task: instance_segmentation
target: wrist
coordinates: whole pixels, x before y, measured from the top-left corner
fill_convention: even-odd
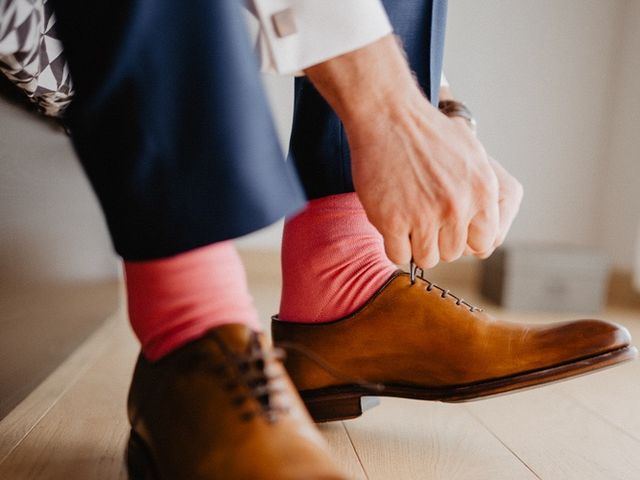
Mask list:
[[[462,102],[449,98],[451,99],[444,99],[440,100],[438,107],[443,114],[454,119],[462,119],[475,134],[477,131],[477,124],[473,115],[467,106]]]

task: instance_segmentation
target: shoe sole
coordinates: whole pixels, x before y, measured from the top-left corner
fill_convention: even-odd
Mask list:
[[[613,351],[546,368],[477,383],[446,387],[421,388],[413,386],[393,385],[383,385],[383,391],[375,393],[358,385],[348,385],[310,390],[300,392],[302,398],[313,419],[316,423],[350,419],[358,417],[371,406],[371,402],[362,401],[373,396],[380,396],[439,401],[453,403],[482,399],[555,382],[598,371],[637,358],[639,352],[632,345]]]
[[[155,464],[148,448],[143,440],[137,435],[135,431],[131,430],[126,451],[126,462],[129,480],[160,480]]]

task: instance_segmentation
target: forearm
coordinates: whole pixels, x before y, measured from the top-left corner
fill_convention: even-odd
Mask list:
[[[388,35],[381,39],[355,51],[345,54],[309,68],[304,71],[321,94],[336,112],[343,122],[348,133],[361,129],[364,123],[375,121],[382,115],[392,115],[417,96],[423,96],[415,81],[402,51],[393,35]]]
[[[401,48],[392,35],[352,52],[334,58],[304,71],[343,122],[348,137],[354,186],[370,221],[383,236],[387,255],[395,263],[405,263],[412,259],[423,268],[433,267],[440,259],[450,262],[466,252],[486,256],[501,242],[519,203],[517,196],[503,195],[504,201],[499,202],[499,193],[506,191],[503,186],[514,183],[505,171],[499,184],[495,168],[474,133],[472,118],[464,105],[449,104],[446,115],[430,104],[415,81]],[[449,86],[443,84],[440,94],[443,100],[453,99]],[[498,209],[503,205],[512,205],[511,213],[506,208]]]

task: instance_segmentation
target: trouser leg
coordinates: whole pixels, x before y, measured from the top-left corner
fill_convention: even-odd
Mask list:
[[[231,243],[222,241],[263,227],[303,205],[304,197],[290,166],[285,164],[276,137],[237,0],[194,0],[189,2],[126,0],[87,2],[83,0],[55,1],[59,29],[77,92],[67,118],[75,148],[101,203],[115,248],[125,261],[130,320],[148,358],[156,360],[222,324],[239,323],[258,329],[257,316],[246,286],[243,267]]]
[[[295,94],[295,113],[290,145],[290,157],[296,166],[308,197],[312,199],[354,191],[351,173],[350,154],[347,139],[341,122],[324,99],[320,95],[307,78],[296,79]],[[441,75],[447,0],[383,0],[395,32],[400,39],[407,54],[410,65],[421,87],[436,105]]]
[[[284,228],[282,255],[283,285],[280,313],[280,319],[299,322],[326,322],[341,318],[355,311],[367,302],[385,284],[396,268],[386,257],[381,236],[368,221],[364,210],[353,190],[348,143],[341,122],[307,79],[298,79],[296,86],[296,108],[290,152],[300,173],[307,194],[311,200],[303,212],[288,221]],[[421,87],[435,104],[440,83],[446,2],[435,0],[391,0],[385,2],[390,19],[406,50],[409,62]]]
[[[78,93],[67,114],[74,145],[102,206],[116,250],[127,260],[147,260],[175,254],[254,231],[303,206],[304,197],[290,166],[283,162],[238,0],[195,0],[186,2],[127,0],[88,2],[81,0],[57,0],[54,4],[58,18],[58,27]]]

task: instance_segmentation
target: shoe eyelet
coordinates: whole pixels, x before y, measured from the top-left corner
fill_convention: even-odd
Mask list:
[[[232,404],[235,406],[240,406],[246,401],[246,397],[241,396],[237,396],[232,399]]]
[[[455,299],[455,304],[458,306],[463,305],[468,308],[471,313],[480,312],[484,310],[480,307],[476,307],[465,301],[460,297],[453,294],[447,289],[441,287],[425,278],[422,274],[424,271],[416,266],[412,260],[411,265],[411,270],[410,274],[412,286],[418,278],[427,283],[427,285],[424,289],[425,291],[430,292],[435,288],[441,291],[440,298],[446,299],[447,295]],[[418,276],[418,270],[421,270],[421,274]]]
[[[240,419],[245,422],[248,422],[252,420],[256,415],[256,413],[251,411],[246,411],[248,412],[244,412],[240,415]]]
[[[278,420],[278,416],[276,412],[272,410],[265,414],[265,417],[268,423],[274,423]]]

